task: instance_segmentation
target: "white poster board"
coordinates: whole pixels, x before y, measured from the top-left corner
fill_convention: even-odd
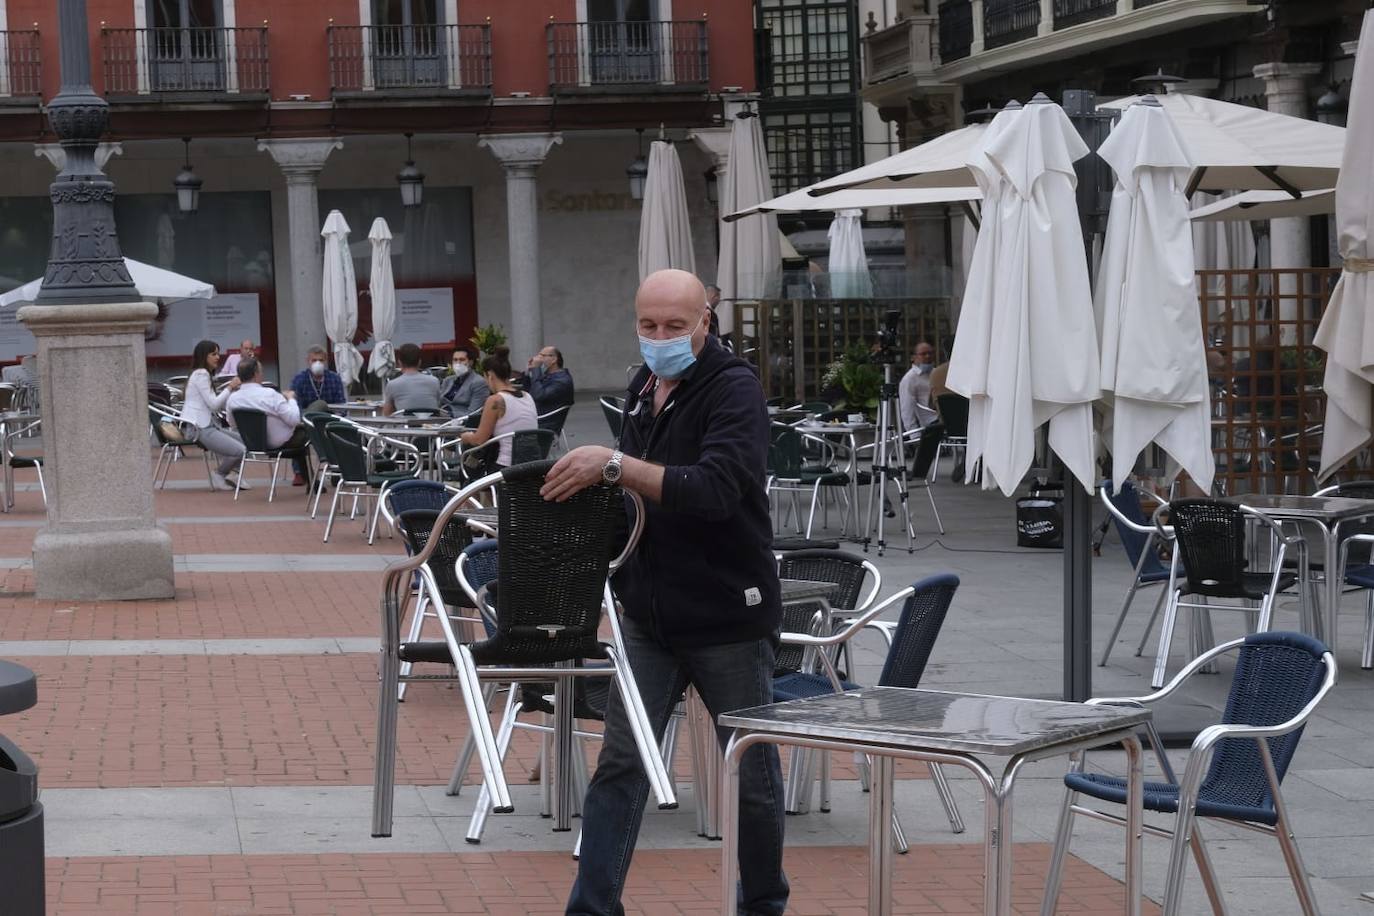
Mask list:
[[[191,356],[197,342],[203,339],[216,341],[224,352],[235,349],[245,339],[260,343],[259,298],[258,293],[228,293],[218,295],[209,300],[178,300],[167,304],[165,317],[151,328],[146,343],[147,356],[154,357]]]
[[[451,345],[456,338],[452,287],[435,288],[396,289],[396,331],[392,341],[394,345],[413,343],[423,348]],[[368,352],[373,345],[371,339],[358,349]]]

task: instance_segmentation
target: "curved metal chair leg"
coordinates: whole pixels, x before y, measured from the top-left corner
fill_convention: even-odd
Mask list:
[[[1367,670],[1374,666],[1374,590],[1367,590],[1365,617],[1364,643],[1361,661],[1361,668]]]
[[[462,782],[470,765],[472,756],[475,751],[475,743],[470,733],[466,738],[452,772],[445,794],[449,796],[457,796],[461,794]],[[489,709],[491,700],[497,689],[497,684],[487,684],[484,693],[484,701]],[[510,707],[508,702],[507,710],[503,715],[508,715]],[[512,690],[512,696],[517,695]]]
[[[480,843],[487,819],[491,811],[491,793],[484,781],[480,790],[467,833],[464,841],[473,844]],[[511,698],[508,702],[496,736],[496,748],[502,762],[508,750],[513,732],[518,710],[515,699],[518,695],[518,690],[511,690]],[[456,767],[449,784],[451,788],[455,779],[460,785],[464,772]],[[457,794],[455,791],[447,794]]]
[[[1156,620],[1164,603],[1167,592],[1167,587],[1161,589],[1145,627],[1138,644],[1134,653],[1135,657],[1140,657],[1152,631]]]
[[[1055,835],[1055,841],[1047,874],[1044,895],[1042,901],[1041,916],[1054,916],[1062,883],[1063,866],[1071,841],[1072,821],[1074,816],[1073,807],[1077,793],[1066,788]],[[1076,766],[1078,758],[1076,754],[1075,759]]]
[[[1168,600],[1161,629],[1160,638],[1151,684],[1154,689],[1163,687],[1170,648],[1173,636],[1173,630],[1176,622],[1180,595],[1176,589],[1173,594],[1168,596]]]
[[[1193,832],[1190,844],[1193,856],[1210,903],[1214,916],[1226,916],[1227,911],[1220,890],[1219,882],[1202,837],[1199,825],[1195,822],[1193,826]]]
[[[1124,621],[1133,601],[1135,594],[1139,587],[1139,579],[1135,578],[1128,589],[1112,630],[1107,640],[1098,664],[1099,667],[1105,667],[1109,658],[1112,649],[1121,631]]]

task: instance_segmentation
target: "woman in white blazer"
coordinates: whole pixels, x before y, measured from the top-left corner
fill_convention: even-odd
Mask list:
[[[235,376],[216,395],[210,381],[220,362],[220,349],[213,341],[201,340],[193,350],[192,369],[187,382],[181,414],[187,438],[223,457],[212,478],[214,489],[233,490],[235,486],[234,474],[245,451],[243,443],[237,432],[216,425],[215,417],[223,409],[231,392],[239,387],[241,381]],[[242,482],[241,489],[249,489],[248,483]]]

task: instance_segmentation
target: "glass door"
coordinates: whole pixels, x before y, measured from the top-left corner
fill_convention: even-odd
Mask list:
[[[655,0],[588,0],[587,44],[592,84],[640,84],[657,82],[661,71],[659,29]]]
[[[149,22],[151,27],[146,45],[151,90],[155,92],[217,91],[225,88],[225,54],[221,13],[218,0],[149,0]]]
[[[440,87],[447,84],[445,61],[445,43],[438,0],[373,0],[373,31],[372,52],[375,83],[378,88],[409,88]]]

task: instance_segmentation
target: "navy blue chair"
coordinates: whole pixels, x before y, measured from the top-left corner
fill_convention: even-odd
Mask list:
[[[876,686],[917,688],[960,581],[956,575],[945,573],[922,579],[848,621],[844,628],[829,636],[784,632],[781,637],[782,644],[809,647],[825,673],[803,671],[786,673],[774,679],[773,702],[781,702],[860,689],[858,684],[840,678],[831,657],[834,649],[843,645],[866,627],[878,629],[888,643],[888,652]],[[964,826],[940,764],[930,764],[932,778],[954,833],[963,832]],[[790,778],[809,790],[809,763],[791,767]],[[908,847],[899,821],[894,813],[892,826],[899,851],[906,852]],[[899,603],[902,609],[896,623],[876,619],[887,609]]]
[[[1172,840],[1162,913],[1171,916],[1178,912],[1189,849],[1195,859],[1214,912],[1224,912],[1219,885],[1195,819],[1212,818],[1277,837],[1303,914],[1315,914],[1317,909],[1280,790],[1306,721],[1337,680],[1336,661],[1324,643],[1298,632],[1260,632],[1222,645],[1194,659],[1164,689],[1145,697],[1089,700],[1089,704],[1145,707],[1170,695],[1186,680],[1224,653],[1239,649],[1233,680],[1221,723],[1202,730],[1192,744],[1181,781],[1175,777],[1152,724],[1147,729],[1166,781],[1144,783],[1144,809],[1175,816],[1172,830],[1148,827],[1145,832]],[[1053,914],[1076,813],[1125,826],[1122,814],[1089,808],[1079,802],[1079,796],[1124,805],[1127,794],[1125,778],[1086,771],[1084,753],[1079,752],[1068,775],[1042,911]],[[1275,903],[1275,912],[1288,909]]]
[[[1142,495],[1156,503],[1156,508],[1167,504],[1157,496],[1147,491],[1140,491],[1127,480],[1118,492],[1113,492],[1109,481],[1100,490],[1101,498],[1112,518],[1128,560],[1133,566],[1134,576],[1128,588],[1113,628],[1104,646],[1098,666],[1105,666],[1121,630],[1137,590],[1143,586],[1162,584],[1168,581],[1170,572],[1159,557],[1160,530],[1154,526],[1141,508]],[[1134,654],[1140,657],[1166,596],[1162,588]]]

